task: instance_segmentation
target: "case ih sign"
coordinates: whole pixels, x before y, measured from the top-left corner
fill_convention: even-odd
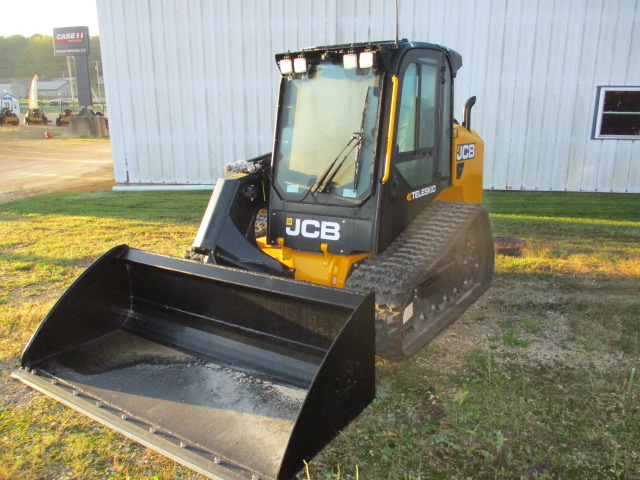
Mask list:
[[[67,56],[72,55],[89,55],[89,36],[88,27],[65,27],[63,28],[54,28],[53,32],[54,52],[55,55]]]

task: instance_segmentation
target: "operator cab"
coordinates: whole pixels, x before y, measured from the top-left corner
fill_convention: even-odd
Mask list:
[[[281,241],[290,248],[319,253],[324,242],[332,254],[350,255],[363,252],[376,253],[383,250],[438,193],[451,184],[451,168],[453,77],[461,64],[460,54],[438,45],[403,41],[366,43],[312,48],[298,52],[275,55],[282,77],[272,161],[273,173],[273,193],[270,199],[269,243],[275,245]],[[322,237],[322,225],[335,223],[340,226],[340,234]],[[306,231],[294,228],[300,222],[308,222]]]

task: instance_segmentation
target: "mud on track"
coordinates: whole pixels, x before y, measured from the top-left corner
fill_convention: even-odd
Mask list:
[[[0,127],[0,203],[33,195],[58,192],[110,190],[114,183],[110,139],[89,139],[72,137],[68,127],[33,125],[21,125],[17,127],[4,126]],[[46,139],[43,134],[48,130],[52,135],[52,139]]]

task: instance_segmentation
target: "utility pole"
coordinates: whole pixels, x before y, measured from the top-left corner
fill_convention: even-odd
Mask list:
[[[96,77],[97,83],[97,87],[98,97],[100,98],[102,97],[100,87],[99,78],[100,80],[99,69],[99,62],[97,59],[95,62]]]
[[[69,78],[70,89],[71,93],[72,103],[72,109],[73,107],[75,112],[75,98],[73,84],[72,77],[71,60],[72,56],[67,56],[66,58],[67,62]]]

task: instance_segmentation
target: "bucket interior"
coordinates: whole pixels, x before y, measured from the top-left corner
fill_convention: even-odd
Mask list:
[[[217,464],[228,465],[229,476],[210,473],[210,478],[288,478],[282,471],[292,433],[306,410],[322,417],[323,402],[317,394],[309,395],[310,390],[323,390],[325,386],[313,386],[317,378],[339,378],[343,373],[320,372],[325,363],[340,371],[344,365],[326,359],[364,299],[359,296],[307,285],[153,254],[123,247],[105,255],[67,291],[33,337],[23,355],[23,365],[47,377],[77,397],[114,410],[114,415],[155,435],[174,438],[181,447],[202,456],[204,465]],[[358,360],[356,351],[353,360],[370,374],[369,360]],[[367,383],[367,404],[372,398],[373,377]],[[373,339],[371,349],[365,353],[373,366]],[[318,447],[313,440],[302,455]],[[356,378],[352,367],[343,369]],[[338,383],[353,386],[352,379]],[[293,465],[303,458],[286,460]],[[337,350],[350,350],[348,344]],[[207,468],[197,470],[207,474]]]

